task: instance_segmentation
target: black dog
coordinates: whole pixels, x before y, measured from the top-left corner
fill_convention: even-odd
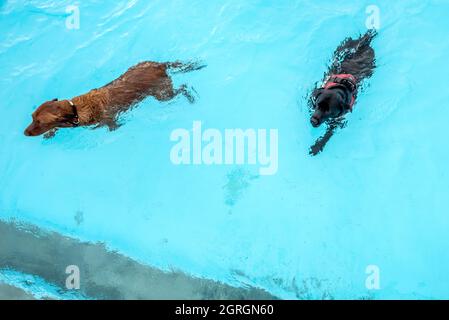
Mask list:
[[[313,112],[310,121],[315,128],[326,122],[327,126],[326,133],[311,147],[310,154],[315,155],[321,152],[326,144],[332,136],[336,128],[345,126],[344,115],[352,111],[354,105],[357,97],[359,86],[364,80],[372,76],[375,65],[375,54],[371,44],[372,41],[377,34],[375,30],[369,30],[366,34],[355,40],[348,38],[337,48],[334,54],[334,61],[325,76],[322,86],[314,90],[310,99],[310,107]]]

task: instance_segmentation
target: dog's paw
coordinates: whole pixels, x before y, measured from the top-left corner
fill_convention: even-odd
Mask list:
[[[194,95],[199,95],[193,87],[189,88],[185,85],[183,85],[179,88],[179,92],[187,99],[190,104],[194,104],[196,100],[196,96]]]
[[[309,151],[309,155],[314,156],[315,156],[322,152],[324,148],[324,147],[320,141],[316,141],[318,142],[314,144],[314,145],[310,147]]]
[[[110,132],[115,131],[121,127],[123,125],[121,124],[116,121],[112,121],[107,123],[106,124],[106,125],[108,128]]]
[[[49,139],[53,139],[51,138],[55,137],[57,130],[58,129],[53,129],[47,132],[43,135],[43,138],[47,140]]]

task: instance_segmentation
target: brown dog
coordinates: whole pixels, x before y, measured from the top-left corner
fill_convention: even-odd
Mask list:
[[[83,95],[78,96],[70,100],[60,100],[56,99],[43,103],[32,115],[33,121],[23,133],[27,136],[38,136],[45,133],[50,135],[60,128],[71,128],[81,126],[89,126],[96,125],[96,127],[107,126],[111,131],[118,128],[117,118],[119,114],[126,111],[147,97],[152,96],[160,101],[169,101],[179,94],[185,95],[190,102],[195,101],[184,85],[174,90],[172,80],[167,72],[171,69],[174,73],[198,70],[204,67],[195,63],[184,64],[179,62],[170,63],[143,62],[131,68],[117,79],[103,87],[91,91]]]

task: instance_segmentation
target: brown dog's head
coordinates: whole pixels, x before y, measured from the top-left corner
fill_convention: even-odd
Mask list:
[[[66,100],[62,101],[58,101],[58,98],[44,103],[32,114],[33,122],[28,126],[24,132],[25,136],[38,136],[47,132],[55,128],[61,128],[72,127],[76,126],[76,120],[77,116],[74,112],[70,102]]]

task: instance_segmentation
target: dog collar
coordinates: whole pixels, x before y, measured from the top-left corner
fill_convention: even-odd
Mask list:
[[[351,92],[355,92],[357,89],[357,83],[356,79],[353,75],[349,74],[335,74],[337,75],[333,75],[329,76],[324,86],[325,89],[328,89],[340,84],[348,88]]]
[[[73,100],[68,100],[69,104],[71,105],[74,116],[72,123],[74,126],[78,126],[80,122],[79,119],[79,117],[76,106],[75,105],[72,101]]]
[[[325,89],[330,89],[337,86],[341,85],[347,88],[350,92],[349,100],[346,108],[352,112],[354,104],[355,104],[357,87],[357,81],[356,79],[353,75],[349,74],[335,74],[337,75],[332,75],[327,78],[326,82],[323,87]]]

